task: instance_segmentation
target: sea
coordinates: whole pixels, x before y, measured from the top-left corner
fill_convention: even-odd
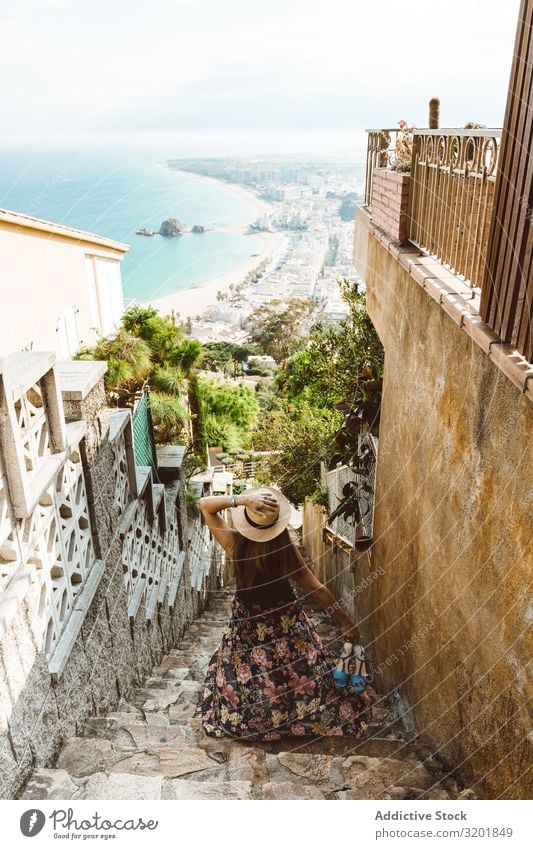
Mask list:
[[[131,249],[122,262],[122,275],[125,298],[145,302],[199,285],[239,268],[252,255],[260,250],[260,237],[236,232],[222,232],[217,228],[247,225],[257,218],[255,203],[237,195],[222,182],[212,182],[195,175],[170,170],[163,159],[144,154],[125,154],[118,151],[54,150],[0,152],[0,208],[9,209],[88,231],[127,243]],[[199,234],[188,234],[178,238],[150,237],[135,234],[135,230],[143,227],[157,231],[162,221],[170,217],[179,219],[185,226],[201,225],[212,230]]]

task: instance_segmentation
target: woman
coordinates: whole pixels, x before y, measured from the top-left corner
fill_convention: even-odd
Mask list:
[[[286,531],[293,511],[290,504],[278,489],[263,487],[234,496],[213,496],[200,499],[200,509],[213,536],[225,550],[233,564],[237,585],[229,627],[211,660],[206,677],[202,714],[203,727],[209,735],[253,739],[275,740],[284,735],[362,735],[371,714],[371,699],[367,693],[358,694],[336,689],[332,676],[333,664],[313,626],[298,602],[289,583],[293,581],[336,619],[345,638],[358,641],[358,631],[356,625],[309,569]],[[231,507],[233,528],[226,523],[220,512]]]

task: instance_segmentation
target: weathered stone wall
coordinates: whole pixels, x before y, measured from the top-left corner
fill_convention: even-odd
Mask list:
[[[205,591],[191,588],[187,549],[174,605],[168,605],[166,594],[150,621],[146,616],[146,596],[142,597],[134,616],[129,616],[128,607],[131,602],[123,544],[128,522],[128,510],[135,502],[135,497],[117,477],[117,455],[109,425],[109,412],[104,409],[104,394],[101,380],[82,398],[66,397],[65,409],[67,421],[85,420],[88,433],[80,446],[89,507],[92,539],[102,576],[84,616],[82,625],[60,674],[51,676],[48,658],[43,650],[42,629],[43,598],[34,563],[23,564],[7,588],[16,607],[0,639],[0,798],[16,798],[34,767],[52,766],[63,740],[77,733],[88,716],[112,710],[150,671],[177,642],[205,602]],[[186,546],[188,531],[183,489],[179,481],[166,489],[166,524],[181,522],[180,537]],[[155,548],[162,537],[154,524],[153,536],[145,543]],[[175,561],[165,561],[163,548],[162,570],[173,569],[176,575]],[[177,538],[176,530],[166,541]]]
[[[532,408],[530,401],[507,379],[485,352],[466,335],[373,236],[369,235],[366,276],[368,310],[385,347],[385,369],[375,497],[374,542],[369,569],[383,567],[383,573],[360,599],[387,689],[399,686],[412,707],[421,733],[444,758],[455,764],[490,797],[523,798],[532,792],[526,769],[531,760],[527,703],[532,694],[526,671],[531,655],[530,632],[531,620],[531,524],[533,488],[531,456]]]

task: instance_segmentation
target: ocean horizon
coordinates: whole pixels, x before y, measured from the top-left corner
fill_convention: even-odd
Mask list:
[[[0,207],[9,209],[85,230],[130,244],[130,250],[122,262],[122,277],[125,298],[145,302],[201,285],[237,269],[260,250],[261,242],[258,236],[215,229],[245,226],[258,216],[254,198],[239,194],[222,182],[206,180],[200,176],[173,171],[165,166],[165,162],[146,155],[125,156],[117,151],[87,154],[83,151],[48,151],[36,153],[21,151],[0,154]],[[171,217],[177,218],[187,227],[198,225],[216,228],[201,234],[188,234],[175,238],[136,235],[135,230],[142,227],[157,231],[162,221]]]

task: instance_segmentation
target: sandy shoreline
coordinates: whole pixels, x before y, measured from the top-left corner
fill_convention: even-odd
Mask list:
[[[227,292],[231,284],[237,284],[243,281],[247,273],[256,268],[262,261],[271,257],[281,244],[284,235],[277,233],[261,233],[260,236],[262,244],[258,256],[251,257],[242,265],[233,271],[202,284],[159,298],[151,300],[149,303],[163,314],[168,314],[173,311],[179,314],[182,319],[192,318],[201,315],[218,302],[216,296],[218,291]]]
[[[145,302],[156,308],[163,314],[168,314],[173,311],[179,314],[182,319],[193,318],[206,312],[209,308],[217,303],[217,291],[227,292],[231,284],[237,284],[243,281],[247,273],[254,269],[263,261],[271,257],[279,247],[284,237],[281,233],[263,232],[258,234],[261,240],[261,245],[258,256],[250,256],[247,261],[234,270],[223,275],[178,292]],[[230,191],[253,205],[258,215],[269,212],[272,208],[271,204],[262,200],[252,193],[241,186],[203,175],[194,175],[205,181],[219,185],[223,185]],[[246,225],[235,227],[225,227],[220,229],[235,232],[246,232]],[[177,172],[189,175],[193,172],[179,171]]]

